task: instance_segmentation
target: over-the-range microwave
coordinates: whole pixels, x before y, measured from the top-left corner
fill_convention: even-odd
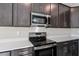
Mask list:
[[[51,16],[47,14],[39,13],[32,12],[31,15],[31,26],[35,26],[42,27],[47,26],[49,19],[50,21]]]

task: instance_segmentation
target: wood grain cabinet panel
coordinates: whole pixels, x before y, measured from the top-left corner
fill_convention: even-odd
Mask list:
[[[52,27],[55,27],[55,29],[58,25],[58,4],[55,3],[51,3],[51,10],[50,8],[51,12],[51,17],[49,25]]]
[[[31,4],[29,3],[18,3],[16,4],[17,3],[13,4],[13,22],[14,26],[22,26],[26,27],[30,26],[30,19],[31,15],[30,17],[31,11]]]
[[[0,56],[10,56],[10,52],[0,52]]]
[[[64,4],[51,3],[51,9],[50,7],[51,15],[50,13],[51,16],[51,20],[50,18],[49,23],[50,27],[59,28],[70,28],[70,7],[63,5]]]
[[[79,7],[72,7],[71,10],[71,28],[79,28]]]
[[[78,40],[73,40],[69,41],[57,43],[57,56],[78,56]]]
[[[0,3],[0,26],[12,26],[12,3]]]
[[[32,3],[32,12],[44,13],[45,14],[50,14],[50,3]]]
[[[51,19],[49,20],[48,21],[48,27],[61,28],[69,28],[70,26],[70,8],[62,4],[52,3],[34,3],[30,4],[26,3],[20,3],[16,4],[17,3],[13,4],[13,25],[16,26],[25,26],[26,27],[32,25],[30,24],[31,16],[31,12],[35,12],[40,13],[47,14],[51,15]]]
[[[78,57],[79,55],[79,39],[78,41]]]
[[[26,47],[28,48],[24,48],[11,51],[11,56],[32,56],[34,54],[34,50],[33,47]]]
[[[78,56],[78,40],[74,40],[73,43],[72,51],[73,51],[72,55],[74,56]]]
[[[62,5],[63,4],[59,4],[59,15],[58,19],[59,17],[58,23],[58,27],[63,28],[69,28],[70,26],[70,7]]]
[[[57,55],[60,56],[72,56],[72,47],[71,43],[67,42],[61,42],[63,43],[59,43],[57,47],[58,47],[57,50]]]

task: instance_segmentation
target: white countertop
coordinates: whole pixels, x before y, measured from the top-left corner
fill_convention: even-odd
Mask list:
[[[33,46],[30,41],[25,38],[9,38],[7,39],[0,39],[0,52],[4,51],[8,51],[11,50],[24,48],[31,47]]]
[[[69,36],[71,37],[63,36],[57,36],[59,37],[55,36],[57,37],[48,37],[48,39],[53,40],[57,42],[62,42],[66,41],[79,39],[79,36]]]
[[[21,38],[18,37],[14,38],[0,38],[0,52],[9,51],[11,50],[25,48],[34,46],[32,44],[28,39],[29,38]],[[70,36],[57,36],[47,37],[47,39],[53,40],[57,42],[62,42],[72,40],[79,39],[79,35],[74,35]]]
[[[74,39],[79,39],[79,35],[72,35],[71,38]]]

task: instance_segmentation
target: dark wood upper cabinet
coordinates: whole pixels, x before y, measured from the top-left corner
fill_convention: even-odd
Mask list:
[[[32,3],[32,12],[44,13],[45,14],[50,14],[50,3]]]
[[[10,3],[0,3],[0,26],[12,26],[12,4]]]
[[[13,6],[13,25],[16,26],[22,26],[20,27],[24,26],[25,27],[30,26],[30,19],[31,15],[30,17],[31,9],[31,4],[29,3],[14,3]]]
[[[49,27],[60,28],[70,28],[70,7],[63,5],[64,4],[51,3],[51,18],[49,22],[50,27],[49,25]]]
[[[57,27],[58,25],[58,4],[54,3],[51,3],[51,10],[50,8],[51,14],[51,20],[50,18],[49,25],[52,27]]]
[[[31,3],[33,4],[29,3],[12,3],[14,4],[8,3],[1,3],[0,6],[0,26],[12,26],[13,25],[14,26],[27,27],[31,26],[31,12],[34,12],[46,14],[52,15],[51,16],[50,20],[48,20],[48,27],[59,28],[69,28],[70,26],[70,7],[66,6],[62,4],[52,3]],[[71,10],[75,9],[73,10],[75,11],[71,11],[71,15],[72,13],[71,18],[71,27],[79,27],[78,23],[79,21],[78,22],[79,16],[79,10],[78,12],[79,8],[72,8]],[[74,23],[75,20],[75,25]]]
[[[79,28],[79,7],[74,7],[72,8],[71,9],[71,28]]]
[[[69,28],[70,26],[70,7],[60,4],[59,5],[59,12],[58,17],[59,15],[58,20],[58,27],[61,28]]]

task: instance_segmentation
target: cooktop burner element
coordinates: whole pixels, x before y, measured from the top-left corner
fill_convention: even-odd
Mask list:
[[[55,41],[47,39],[46,38],[46,32],[32,32],[30,33],[29,34],[29,39],[35,47],[45,45],[51,44],[55,43]]]
[[[55,41],[51,40],[44,40],[46,41],[35,42],[31,41],[32,43],[35,47],[45,45],[57,43]]]

